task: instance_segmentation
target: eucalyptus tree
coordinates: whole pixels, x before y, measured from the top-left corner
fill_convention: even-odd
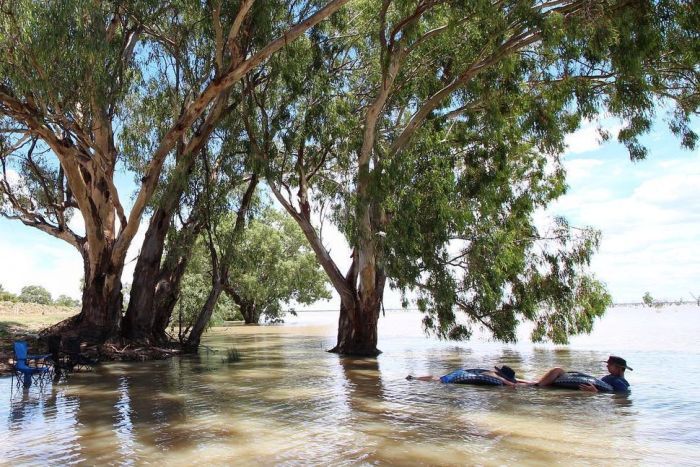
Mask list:
[[[566,192],[565,175],[559,159],[566,135],[576,130],[583,119],[594,119],[602,113],[621,118],[625,125],[616,137],[628,147],[632,160],[645,157],[646,151],[637,138],[649,129],[661,99],[673,100],[672,128],[690,148],[697,138],[687,124],[698,105],[698,14],[689,1],[492,1],[385,0],[353,2],[342,18],[318,28],[306,54],[296,53],[279,85],[283,89],[303,89],[296,100],[255,95],[256,119],[247,125],[252,144],[268,163],[268,179],[273,192],[302,228],[341,300],[336,352],[365,355],[377,354],[377,324],[386,283],[417,294],[426,327],[444,337],[467,338],[475,325],[485,327],[499,340],[514,341],[516,324],[523,319],[535,322],[533,339],[565,342],[570,334],[589,331],[611,300],[604,286],[586,270],[591,256],[598,246],[599,234],[591,229],[573,229],[561,218],[544,232],[535,225],[532,214]],[[326,248],[311,215],[320,206],[333,208],[331,216],[353,247],[351,267],[343,274]],[[269,123],[272,115],[285,115],[289,122],[286,129]],[[319,63],[325,74],[311,76],[303,71]]]
[[[202,334],[208,325],[227,279],[235,244],[246,224],[258,179],[245,148],[239,142],[243,122],[233,110],[240,101],[240,90],[232,89],[217,101],[217,126],[202,122],[199,133],[208,135],[208,140],[180,153],[155,204],[155,209],[148,228],[134,273],[140,280],[132,290],[131,300],[125,316],[124,334],[132,339],[149,342],[167,342],[170,338],[166,332],[180,297],[182,282],[189,263],[197,250],[195,244],[198,237],[206,238],[207,251],[213,265],[209,272],[211,286],[191,324],[180,330],[180,342],[186,342],[188,349],[196,350]],[[231,233],[219,227],[230,211],[238,212],[235,229]],[[257,41],[265,43],[262,31],[270,24],[258,25],[251,21],[248,37],[255,37]],[[253,71],[245,86],[254,85],[260,78],[260,73]],[[138,132],[130,137],[135,146],[145,144]],[[146,111],[150,121],[157,123],[159,116]],[[191,308],[197,301],[187,299],[187,309]],[[256,46],[254,42],[245,44],[245,49]],[[276,13],[290,14],[283,7]],[[197,74],[184,72],[184,77]]]
[[[229,281],[229,273],[232,265],[236,260],[236,245],[239,243],[251,215],[251,211],[254,206],[254,195],[260,179],[255,172],[247,176],[240,170],[229,171],[216,169],[213,164],[205,163],[203,196],[206,201],[202,208],[202,232],[209,255],[211,267],[210,272],[211,288],[189,332],[185,346],[190,349],[198,348],[202,335],[208,326],[213,313],[221,295]],[[229,212],[236,212],[235,221],[227,222]],[[245,163],[237,165],[245,169]]]
[[[296,222],[285,214],[269,208],[251,222],[236,245],[235,261],[232,265],[228,282],[224,290],[237,306],[246,324],[257,324],[263,316],[266,321],[277,321],[284,315],[283,306],[293,303],[308,305],[322,299],[330,299],[331,295],[326,288],[327,277],[320,267],[302,232]]]
[[[171,328],[178,329],[178,336],[181,342],[195,341],[195,337],[192,333],[203,312],[212,311],[210,324],[225,319],[243,319],[247,324],[256,323],[264,316],[266,321],[276,322],[284,316],[283,305],[291,302],[309,304],[321,298],[331,298],[326,286],[326,279],[297,224],[286,215],[270,208],[259,208],[260,201],[255,201],[250,213],[254,216],[241,235],[232,235],[238,220],[231,212],[224,212],[216,233],[212,238],[217,242],[215,255],[210,255],[209,232],[203,234],[191,248],[195,251],[182,280],[183,288],[174,313]],[[228,264],[228,275],[224,288],[215,305],[210,299],[216,286],[211,280],[219,273],[212,268],[226,258],[226,247],[234,245],[233,261]]]
[[[241,47],[251,31],[245,27],[255,9],[255,0],[199,2],[180,1],[160,2],[134,0],[125,2],[71,0],[42,2],[22,0],[3,3],[0,9],[0,48],[4,51],[0,65],[0,159],[2,163],[2,214],[48,233],[74,246],[82,254],[85,274],[81,313],[63,325],[75,329],[88,338],[100,341],[117,335],[121,322],[121,280],[126,254],[157,188],[164,167],[180,154],[195,153],[208,137],[207,126],[215,125],[227,93],[242,77],[290,42],[343,6],[349,0],[332,0],[325,2],[289,2],[291,15],[269,19],[278,36],[245,52]],[[128,110],[128,98],[153,101],[165,116],[160,126],[151,129],[151,138],[145,149],[137,191],[128,214],[114,180],[121,149],[118,133],[135,122]],[[168,55],[176,65],[188,53],[203,54],[196,59],[208,64],[196,68],[202,74],[180,82],[191,88],[171,94],[166,102],[159,102],[161,87],[149,88],[149,78],[158,72],[151,66],[151,53]],[[200,36],[197,47],[182,43],[193,16],[208,25],[209,37]],[[76,212],[81,214],[85,234],[69,223]],[[166,78],[178,81],[177,73]]]

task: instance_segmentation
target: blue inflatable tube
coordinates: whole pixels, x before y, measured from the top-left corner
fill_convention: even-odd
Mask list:
[[[607,383],[590,375],[578,372],[567,372],[552,383],[553,388],[554,387],[569,389],[580,389],[579,386],[583,384],[593,384],[600,392],[613,392],[613,387]]]
[[[439,379],[442,383],[463,384],[495,386],[501,386],[505,384],[499,379],[491,375],[483,374],[491,370],[481,369],[460,369],[443,376]]]

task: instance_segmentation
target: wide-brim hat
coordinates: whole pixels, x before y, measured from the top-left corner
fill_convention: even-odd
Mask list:
[[[632,367],[627,366],[627,364],[626,360],[620,357],[611,355],[605,363],[611,364],[624,368],[628,370],[633,371]]]
[[[494,367],[496,370],[496,374],[514,383],[516,383],[515,372],[513,369],[508,366],[504,365],[501,367]]]

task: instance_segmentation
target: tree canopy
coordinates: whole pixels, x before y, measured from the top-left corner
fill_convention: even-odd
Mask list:
[[[671,126],[685,147],[693,147],[697,138],[688,125],[690,116],[698,112],[697,12],[686,2],[565,1],[461,2],[419,1],[411,2],[353,2],[343,12],[339,28],[317,28],[318,39],[302,54],[295,52],[297,62],[279,83],[281,97],[301,89],[298,100],[258,98],[259,125],[250,132],[257,145],[275,148],[268,158],[270,181],[279,200],[303,227],[342,301],[338,352],[375,354],[376,325],[385,284],[419,295],[418,306],[426,313],[424,325],[442,337],[468,338],[474,325],[488,328],[498,340],[514,341],[516,324],[524,320],[535,322],[534,339],[566,343],[569,334],[589,331],[611,300],[603,284],[588,272],[589,260],[599,245],[599,233],[592,229],[570,227],[565,219],[555,219],[550,227],[535,226],[534,214],[567,191],[561,159],[565,136],[601,114],[619,118],[623,125],[616,137],[626,145],[633,161],[648,155],[638,138],[649,130],[656,113],[670,108]],[[352,267],[342,274],[323,246],[308,213],[330,207],[331,215],[354,249]],[[304,74],[303,58],[327,73],[310,77]],[[290,115],[289,123],[275,127],[265,121],[273,115]],[[601,138],[612,137],[601,128]]]
[[[698,112],[699,12],[689,0],[517,0],[507,1],[387,0],[155,2],[36,2],[25,0],[4,4],[0,13],[0,44],[6,53],[0,64],[0,145],[2,214],[69,242],[83,254],[86,279],[78,325],[103,340],[121,332],[126,338],[141,339],[170,318],[156,316],[173,305],[197,233],[206,232],[212,266],[211,290],[194,335],[200,334],[230,276],[234,250],[213,242],[225,210],[238,211],[232,238],[241,238],[249,211],[246,198],[263,181],[298,225],[341,300],[337,352],[368,355],[377,354],[377,326],[386,285],[418,298],[426,327],[443,337],[467,338],[475,325],[488,328],[497,339],[511,341],[519,321],[535,322],[533,338],[565,343],[569,334],[589,331],[611,300],[603,284],[587,270],[600,239],[594,228],[570,226],[565,219],[555,219],[547,229],[535,224],[534,214],[567,191],[561,159],[565,136],[602,113],[623,122],[617,136],[635,161],[648,155],[639,140],[660,112],[668,112],[669,125],[684,147],[693,148],[697,139],[688,122]],[[141,221],[150,213],[150,223],[133,280],[130,305],[122,323],[121,275],[127,250]],[[342,272],[326,248],[315,213],[335,223],[353,249],[351,269]],[[113,181],[120,160],[132,170],[139,186],[129,210]],[[71,218],[79,213],[85,225],[85,234],[72,230]],[[164,250],[165,236],[177,233],[179,247]],[[613,137],[601,128],[601,138]]]
[[[260,218],[254,220],[245,231],[242,239],[236,247],[235,261],[232,267],[229,285],[226,290],[238,307],[247,323],[257,323],[262,316],[267,321],[277,321],[283,318],[285,311],[283,307],[295,304],[308,305],[322,299],[330,299],[331,295],[326,289],[327,277],[320,269],[315,257],[297,224],[292,219],[268,208]]]

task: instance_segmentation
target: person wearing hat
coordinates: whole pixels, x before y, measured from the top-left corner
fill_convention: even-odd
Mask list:
[[[508,366],[504,365],[500,367],[493,367],[496,369],[487,371],[480,374],[491,376],[498,379],[503,382],[504,385],[514,387],[528,382],[516,379],[514,370]],[[443,383],[451,383],[459,379],[460,374],[465,370],[457,370],[440,377],[431,375],[415,377],[410,375],[408,375],[406,379],[410,380],[431,381],[439,381]]]
[[[613,387],[613,392],[629,392],[630,385],[625,378],[625,370],[634,370],[627,365],[626,359],[616,356],[609,356],[607,362],[607,369],[609,374],[599,379]],[[565,374],[566,370],[559,368],[552,368],[533,385],[540,386],[549,386],[561,376]],[[593,392],[599,392],[594,384],[583,384],[578,387],[582,390]]]

